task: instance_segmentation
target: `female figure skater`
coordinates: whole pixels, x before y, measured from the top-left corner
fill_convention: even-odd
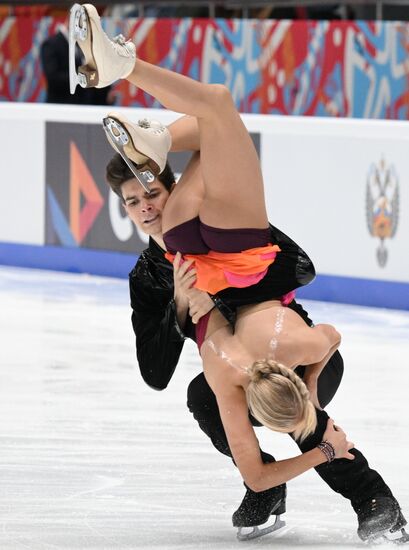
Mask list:
[[[316,380],[330,357],[339,346],[340,336],[331,325],[321,325],[311,328],[293,311],[285,307],[278,297],[261,303],[238,308],[234,330],[217,309],[213,309],[198,322],[196,333],[206,378],[215,395],[232,454],[246,484],[255,491],[262,491],[281,484],[312,467],[335,458],[355,458],[348,451],[354,446],[347,441],[342,431],[333,429],[331,421],[325,436],[327,441],[308,453],[290,460],[268,464],[262,462],[256,437],[248,416],[248,407],[256,419],[273,430],[291,433],[302,440],[316,429],[316,413],[306,385],[292,370],[299,365],[306,365],[306,379],[310,382],[314,399],[316,399]],[[207,184],[205,164],[214,161],[203,145],[202,123],[199,119],[200,155],[194,155],[179,182],[170,195],[163,210],[163,241],[178,265],[183,261],[191,262],[193,268],[186,271],[182,282],[213,294],[229,286],[249,286],[263,276],[269,265],[274,269],[275,256],[281,253],[278,247],[269,243],[270,234],[262,195],[263,189],[258,160],[251,141],[227,93],[216,88],[217,99],[225,115],[231,108],[226,124],[233,133],[230,138],[240,135],[242,156],[249,156],[249,161],[240,167],[236,178],[220,175],[221,184],[210,176],[211,185]],[[165,162],[170,142],[167,130],[156,124],[133,125],[119,115],[109,115],[110,140],[115,146],[115,135],[128,135],[125,155],[140,167],[147,161],[141,157],[149,152],[149,161],[159,162],[159,157]],[[125,192],[124,200],[128,210],[136,206],[134,196]],[[253,202],[260,206],[262,222],[258,219]],[[229,155],[230,144],[226,146],[226,161]],[[223,135],[223,141],[228,144],[229,135]],[[209,97],[213,97],[214,90],[209,86]],[[217,171],[209,171],[217,181]],[[214,134],[208,142],[213,144],[216,138]],[[205,131],[212,125],[205,123]],[[241,224],[251,229],[240,229]],[[231,210],[238,210],[238,217]],[[247,181],[242,181],[242,172]]]

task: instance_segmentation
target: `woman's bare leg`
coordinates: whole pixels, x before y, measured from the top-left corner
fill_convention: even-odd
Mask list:
[[[172,227],[174,227],[199,216],[201,207],[204,199],[205,190],[203,180],[200,163],[200,154],[196,151],[192,156],[178,183],[174,188],[166,204],[164,212],[164,219],[172,221],[166,229],[164,222],[162,227],[163,233]]]
[[[196,117],[188,116],[187,115],[179,118],[168,126],[168,129],[171,135],[172,140],[171,149],[172,152],[191,151],[200,151],[200,138],[198,122]]]
[[[264,198],[263,181],[258,157],[251,139],[235,107],[230,94],[224,86],[199,83],[189,78],[137,59],[132,73],[128,76],[128,80],[160,101],[166,108],[198,118],[200,145],[200,162],[204,185],[204,196],[200,208],[200,216],[203,222],[214,227],[227,228],[252,227],[265,228],[268,224]],[[171,195],[165,211],[163,230],[166,231],[178,224],[175,220],[177,194]],[[184,205],[179,202],[178,206],[183,209]]]
[[[172,220],[172,226],[178,225],[199,216],[200,208],[204,198],[204,186],[202,174],[200,166],[200,138],[197,118],[189,116],[182,116],[168,126],[168,131],[170,132],[172,140],[171,151],[177,152],[184,151],[193,151],[193,154],[188,164],[184,170],[166,205],[166,217]]]

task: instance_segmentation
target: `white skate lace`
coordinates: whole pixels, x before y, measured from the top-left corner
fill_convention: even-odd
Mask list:
[[[126,52],[127,53],[126,57],[132,57],[134,53],[132,46],[132,42],[130,39],[128,40],[121,34],[120,34],[116,36],[111,40],[113,41],[109,40],[112,46],[116,52],[122,55]],[[105,32],[105,36],[107,36]]]
[[[154,120],[150,120],[146,118],[138,120],[138,125],[140,128],[153,130],[152,131],[153,134],[158,135],[162,133],[166,130],[166,127],[162,125],[159,121]]]
[[[151,125],[150,121],[146,118],[138,120],[138,127],[139,125],[142,129],[143,128],[147,129],[151,127]]]

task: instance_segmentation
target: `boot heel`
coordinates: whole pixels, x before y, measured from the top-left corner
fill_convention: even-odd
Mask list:
[[[286,511],[286,504],[287,488],[284,484],[284,486],[280,487],[281,498],[278,504],[278,505],[277,509],[272,512],[273,514],[280,515],[285,513]]]
[[[99,79],[97,70],[93,69],[86,65],[81,65],[78,70],[78,74],[81,80],[85,83],[85,87],[81,82],[81,86],[88,88],[97,86],[99,82]],[[81,79],[80,75],[82,75]]]
[[[401,510],[399,510],[399,514],[398,518],[394,527],[390,529],[390,532],[393,533],[403,528],[407,523],[407,522],[404,516],[403,515]]]
[[[272,514],[276,515],[280,515],[286,513],[286,503],[285,499],[282,499],[279,503],[278,508],[274,510],[273,509]]]

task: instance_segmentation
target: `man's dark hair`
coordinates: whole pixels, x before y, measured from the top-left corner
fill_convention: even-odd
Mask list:
[[[124,201],[121,190],[121,188],[123,183],[135,177],[119,153],[115,153],[115,154],[108,164],[106,170],[106,178],[107,182],[111,188],[120,198],[123,203]],[[165,186],[166,190],[170,191],[172,186],[175,182],[175,177],[169,164],[167,161],[165,168],[156,178]],[[134,162],[133,164],[137,169],[137,166]]]

